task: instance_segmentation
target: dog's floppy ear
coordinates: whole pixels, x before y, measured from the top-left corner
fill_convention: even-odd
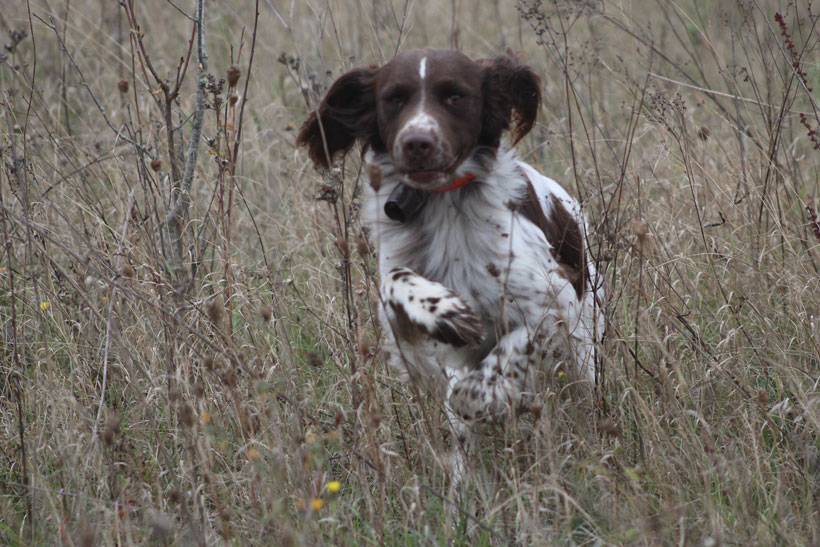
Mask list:
[[[296,141],[297,145],[307,147],[309,156],[315,165],[328,168],[334,156],[339,152],[347,153],[357,139],[371,139],[378,134],[375,107],[374,80],[378,69],[374,67],[353,69],[335,81],[316,110],[311,113],[302,125]]]
[[[512,142],[514,145],[531,130],[536,120],[541,100],[540,80],[530,67],[507,55],[502,55],[494,58],[480,61],[484,66],[484,96],[483,121],[480,144],[495,147],[499,144],[501,135],[504,130],[510,129]]]

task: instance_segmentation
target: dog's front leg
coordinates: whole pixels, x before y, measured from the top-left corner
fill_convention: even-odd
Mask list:
[[[425,383],[446,403],[455,385],[465,377],[465,356],[477,351],[484,335],[482,321],[460,297],[442,284],[429,280],[407,268],[394,268],[382,276],[381,292],[383,301],[383,309],[390,331],[388,338],[394,341],[395,347],[393,358],[397,364],[402,364],[411,375]],[[453,440],[451,488],[455,489],[462,481],[472,440],[469,426],[445,403],[445,409]],[[437,350],[436,346],[451,346],[451,349]]]
[[[518,327],[505,335],[499,340],[495,348],[483,359],[478,367],[466,374],[452,385],[448,403],[450,407],[461,419],[472,422],[500,421],[520,410],[527,409],[533,392],[533,375],[537,349],[533,342],[531,334],[526,327]]]
[[[440,283],[429,280],[407,268],[393,268],[383,277],[381,293],[384,301],[384,307],[391,325],[395,330],[398,337],[411,340],[423,335],[458,348],[463,346],[480,344],[484,334],[481,320],[461,298],[450,289]]]

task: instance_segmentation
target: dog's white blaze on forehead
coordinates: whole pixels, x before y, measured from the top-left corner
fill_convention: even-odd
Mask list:
[[[426,105],[426,90],[423,84],[421,86],[421,97],[416,110],[412,117],[406,121],[399,131],[394,144],[394,154],[401,154],[401,147],[402,137],[409,133],[425,133],[435,137],[439,136],[440,130],[440,126],[438,120],[427,112]],[[424,80],[426,73],[426,57],[422,57],[419,64],[419,73],[420,79]]]
[[[438,120],[428,113],[426,107],[426,88],[422,83],[421,90],[421,98],[416,111],[410,119],[409,118],[399,132],[400,135],[410,132],[424,132],[430,134],[436,134],[440,131]],[[419,75],[422,80],[426,77],[426,57],[422,57],[419,66]]]

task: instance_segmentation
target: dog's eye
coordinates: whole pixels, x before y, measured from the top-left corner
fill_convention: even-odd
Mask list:
[[[444,103],[447,105],[454,105],[458,103],[464,99],[465,95],[458,91],[449,91],[444,94]]]
[[[387,97],[387,102],[393,105],[401,105],[404,101],[404,97],[400,94],[396,94],[391,96]]]

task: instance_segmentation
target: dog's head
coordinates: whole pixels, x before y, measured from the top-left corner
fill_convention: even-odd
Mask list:
[[[310,158],[319,166],[328,167],[336,154],[347,152],[357,140],[376,153],[387,154],[407,185],[424,190],[434,190],[445,187],[453,180],[457,168],[476,151],[495,151],[505,130],[510,130],[513,144],[521,139],[533,127],[540,103],[540,80],[531,69],[507,55],[475,61],[456,51],[427,49],[405,52],[381,67],[357,68],[343,75],[334,83],[316,110],[310,114],[299,132],[297,144],[308,147]]]

